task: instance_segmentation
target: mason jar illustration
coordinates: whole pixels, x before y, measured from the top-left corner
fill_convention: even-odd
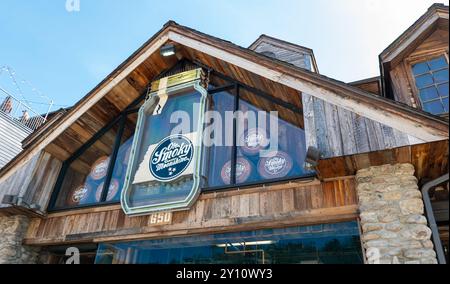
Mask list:
[[[200,192],[200,186],[203,178],[201,173],[203,124],[207,96],[207,92],[202,83],[203,74],[201,68],[162,79],[152,84],[152,91],[140,110],[125,180],[125,185],[121,195],[121,201],[124,211],[130,215],[139,215],[168,210],[172,211],[187,210],[195,201]],[[189,120],[181,128],[178,120],[175,124],[173,118],[176,113]]]

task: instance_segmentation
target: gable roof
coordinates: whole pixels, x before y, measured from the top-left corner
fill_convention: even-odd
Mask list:
[[[423,38],[429,36],[438,26],[448,30],[449,11],[449,7],[443,4],[437,4],[432,5],[425,14],[420,17],[417,21],[402,34],[380,54],[380,60],[383,64],[395,62],[399,61],[399,59],[405,56],[409,52],[417,47],[421,43]]]
[[[12,175],[15,169],[30,161],[34,155],[54,144],[57,139],[80,120],[82,116],[112,93],[123,84],[137,84],[136,79],[130,80],[131,75],[139,75],[146,70],[151,75],[150,68],[161,69],[165,66],[152,66],[146,65],[140,70],[136,71],[139,67],[145,64],[147,60],[159,55],[159,49],[169,41],[185,48],[185,56],[204,65],[221,70],[227,71],[238,80],[247,80],[256,87],[260,84],[264,85],[268,82],[272,83],[283,92],[292,93],[288,90],[294,90],[311,95],[373,120],[380,121],[389,126],[427,141],[434,141],[448,139],[448,122],[440,118],[384,98],[378,97],[344,83],[260,54],[256,52],[177,24],[171,20],[164,27],[82,99],[68,112],[50,127],[46,128],[28,144],[24,151],[0,171],[0,182]],[[257,82],[252,81],[251,76],[258,76]],[[114,93],[114,97],[119,96],[124,93]],[[82,128],[84,124],[79,124],[78,129]],[[291,100],[296,98],[286,97]]]
[[[318,67],[314,53],[312,49],[296,44],[289,42],[273,37],[263,34],[261,35],[260,35],[258,39],[250,45],[248,49],[255,51],[257,47],[264,43],[265,43],[284,49],[290,50],[297,53],[309,54],[311,57],[311,61],[313,69],[316,73],[320,73]]]

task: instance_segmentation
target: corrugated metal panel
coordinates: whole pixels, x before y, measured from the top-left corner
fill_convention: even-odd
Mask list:
[[[22,146],[21,142],[28,136],[32,133],[32,130],[22,125],[20,122],[16,121],[2,112],[0,112],[0,169],[4,166],[10,161],[18,154],[22,151]]]

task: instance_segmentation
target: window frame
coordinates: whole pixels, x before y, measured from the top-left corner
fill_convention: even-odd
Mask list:
[[[310,180],[316,178],[317,174],[314,172],[308,175],[304,175],[281,178],[251,182],[243,183],[236,183],[236,169],[238,156],[237,135],[236,131],[237,127],[237,119],[235,116],[233,123],[233,143],[231,157],[231,171],[230,184],[221,186],[206,187],[202,188],[202,192],[212,192],[233,190],[237,188],[241,188],[285,182],[296,180]],[[214,75],[228,83],[226,86],[218,87],[207,91],[209,96],[223,91],[234,90],[234,107],[233,111],[236,112],[240,110],[240,90],[243,89],[257,96],[268,100],[293,112],[303,116],[303,111],[297,107],[280,99],[274,97],[265,92],[247,85],[216,71],[211,70],[211,75]]]
[[[140,108],[138,105],[146,99],[150,91],[151,83],[146,91],[115,118],[105,126],[71,156],[68,160],[64,161],[53,190],[47,211],[52,213],[107,206],[119,205],[121,201],[105,201],[107,197],[108,191],[112,177],[123,134],[126,119],[128,115],[138,113]],[[108,131],[118,123],[120,123],[120,125],[112,151],[111,160],[105,180],[101,201],[97,203],[73,206],[69,206],[60,208],[56,207],[57,200],[61,192],[64,179],[71,163],[84,154],[84,152],[104,135]],[[224,86],[215,87],[207,90],[208,96],[218,93],[231,90],[235,90],[234,101],[234,112],[239,111],[240,107],[240,90],[243,89],[257,96],[270,101],[293,112],[303,116],[303,110],[294,105],[274,97],[263,91],[247,85],[212,69],[208,69],[210,74],[217,77],[226,82]],[[218,186],[214,187],[202,187],[200,192],[212,192],[236,190],[236,189],[257,186],[300,180],[310,181],[318,176],[315,172],[305,175],[289,177],[245,183],[236,183],[236,162],[238,157],[237,142],[237,118],[235,117],[233,123],[233,135],[231,181],[229,185]]]
[[[125,127],[127,116],[138,112],[140,107],[136,108],[147,96],[147,91],[145,94],[140,96],[123,111],[100,130],[87,142],[73,154],[70,158],[63,162],[62,166],[52,193],[47,209],[48,212],[56,212],[96,207],[119,204],[121,202],[113,201],[106,201],[110,184],[121,144],[121,140]],[[110,161],[105,179],[100,202],[92,204],[78,205],[76,206],[56,207],[57,200],[62,190],[62,186],[67,172],[73,162],[83,155],[87,149],[97,142],[101,137],[114,127],[119,123],[119,128],[115,138]]]
[[[417,64],[426,62],[443,56],[449,65],[449,52],[448,48],[446,49],[440,49],[429,53],[425,55],[421,55],[412,57],[406,60],[407,70],[407,79],[410,85],[411,89],[412,96],[414,100],[417,107],[424,111],[423,103],[420,97],[420,91],[416,84],[416,76],[413,72],[413,67]],[[448,113],[437,114],[429,113],[437,116],[448,116],[450,112],[446,112]],[[428,87],[434,86],[438,86],[435,84],[433,84]],[[426,74],[428,73],[423,73]]]

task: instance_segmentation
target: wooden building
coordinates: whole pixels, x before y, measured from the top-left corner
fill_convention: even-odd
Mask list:
[[[247,49],[169,21],[162,29],[65,114],[40,128],[23,142],[23,151],[0,171],[0,244],[0,263],[64,263],[66,252],[81,252],[81,262],[94,263],[444,263],[448,239],[448,7],[436,4],[380,55],[381,76],[347,84],[321,75],[312,50],[264,35]],[[278,112],[277,132],[261,130],[260,123],[271,121],[272,115],[258,119],[257,129],[246,122],[241,129],[239,117],[235,116],[229,121],[208,117],[207,110],[225,116],[227,112],[242,112],[247,119],[253,115]],[[191,132],[171,136],[179,121],[170,119],[180,110],[195,122]],[[213,140],[230,137],[231,144],[206,146],[197,142],[207,130],[213,129]],[[176,159],[159,165],[162,156]],[[272,151],[270,155],[261,154],[268,146]]]

